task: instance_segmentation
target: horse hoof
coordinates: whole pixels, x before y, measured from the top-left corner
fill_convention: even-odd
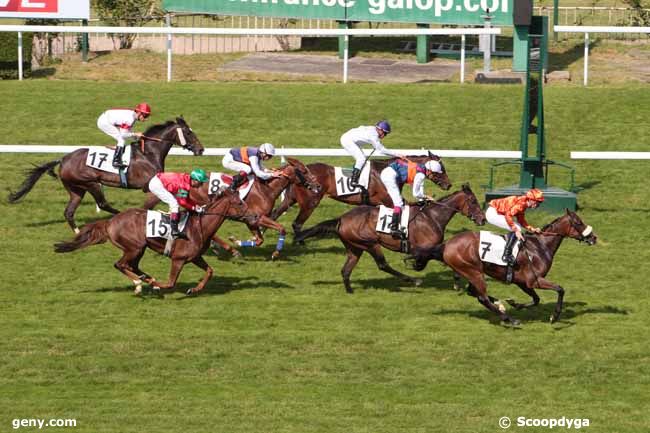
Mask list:
[[[161,291],[160,287],[158,287],[154,286],[152,289],[152,295],[156,296],[160,298],[163,298],[164,296],[162,292]]]
[[[275,251],[272,253],[271,260],[275,260],[279,258],[280,254],[278,251]]]
[[[242,254],[237,250],[235,250],[233,249],[232,253],[232,257],[237,259],[242,258]]]
[[[559,319],[558,315],[552,314],[549,319],[551,324],[556,323]]]
[[[141,285],[137,285],[134,290],[134,295],[137,296],[141,296],[142,294],[142,285],[140,284]]]
[[[193,289],[191,288],[189,289],[185,292],[186,296],[192,296],[194,293]]]
[[[497,307],[499,312],[504,313],[506,312],[506,308],[504,304],[500,301],[496,301],[495,304],[496,308]]]
[[[419,279],[414,279],[413,284],[417,287],[421,286],[423,282],[423,280],[418,278]]]

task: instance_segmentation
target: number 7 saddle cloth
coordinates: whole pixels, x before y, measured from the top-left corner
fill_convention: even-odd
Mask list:
[[[502,258],[505,247],[506,240],[505,236],[496,234],[488,231],[480,231],[480,240],[478,248],[478,252],[479,256],[482,261],[503,266],[507,266],[507,263],[503,262]],[[513,257],[516,258],[520,250],[520,242],[516,242],[513,248]]]

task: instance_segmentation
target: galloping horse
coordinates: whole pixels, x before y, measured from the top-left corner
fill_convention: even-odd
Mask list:
[[[108,240],[123,251],[123,256],[115,263],[114,267],[132,280],[136,287],[136,294],[140,293],[143,281],[153,286],[156,292],[173,289],[182,269],[186,263],[191,262],[205,271],[205,275],[196,287],[189,289],[185,294],[190,295],[200,292],[213,274],[213,270],[205,261],[202,256],[209,247],[211,238],[221,225],[226,217],[247,218],[247,206],[240,199],[237,194],[225,189],[220,196],[213,198],[207,203],[205,213],[191,215],[187,222],[185,231],[187,239],[175,239],[171,254],[171,266],[168,283],[160,283],[139,269],[139,263],[147,248],[162,254],[165,248],[166,238],[146,238],[147,220],[147,210],[139,209],[129,209],[112,217],[85,225],[72,241],[55,243],[55,252],[60,253],[69,252],[89,246],[103,243]]]
[[[393,207],[392,201],[380,177],[380,172],[397,158],[377,160],[370,161],[371,169],[366,203],[361,193],[338,196],[337,191],[334,167],[323,163],[308,164],[307,166],[318,182],[323,187],[320,193],[314,194],[299,186],[292,186],[287,189],[284,200],[271,214],[271,218],[276,220],[294,204],[298,203],[300,210],[292,225],[295,235],[298,236],[304,224],[319,204],[325,195],[335,200],[354,205],[367,205],[376,206],[382,204],[388,207]],[[450,189],[451,184],[440,157],[429,152],[428,156],[409,156],[409,160],[414,162],[423,163],[429,160],[434,160],[440,162],[442,169],[442,173],[432,173],[428,178],[444,190]]]
[[[419,285],[422,281],[396,271],[388,264],[382,252],[381,246],[400,253],[401,241],[388,234],[377,232],[376,228],[379,211],[377,207],[362,206],[351,210],[337,219],[329,220],[302,232],[297,238],[298,242],[310,237],[332,233],[336,233],[346,248],[347,258],[341,272],[345,288],[348,293],[354,293],[350,283],[350,276],[364,251],[368,251],[374,259],[379,269],[410,283]],[[429,201],[423,207],[412,206],[408,230],[408,239],[412,250],[428,250],[443,241],[445,226],[458,211],[479,226],[485,224],[485,218],[478,200],[466,183],[462,189],[436,201]]]
[[[543,227],[540,234],[526,234],[525,241],[517,259],[512,281],[533,299],[531,303],[521,304],[508,300],[511,305],[517,309],[526,308],[538,305],[541,300],[534,289],[555,290],[558,296],[554,311],[550,319],[551,324],[559,319],[562,309],[564,290],[561,286],[544,279],[551,267],[554,256],[564,238],[569,237],[593,246],[597,239],[590,226],[586,225],[576,213],[567,210],[565,214]],[[518,325],[519,321],[508,316],[504,310],[500,310],[494,303],[495,299],[487,295],[487,287],[484,276],[486,274],[500,281],[506,281],[506,267],[481,261],[479,254],[480,234],[473,232],[464,232],[453,237],[443,244],[436,246],[429,250],[420,250],[416,259],[416,269],[425,267],[427,260],[434,259],[443,262],[469,281],[468,289],[482,305],[499,316],[503,322]]]
[[[28,193],[43,174],[47,172],[51,177],[58,178],[53,169],[60,164],[59,176],[70,197],[64,213],[65,218],[72,230],[78,234],[79,230],[74,220],[74,215],[86,192],[90,192],[100,209],[115,214],[120,212],[111,206],[106,199],[100,185],[115,187],[121,187],[120,175],[100,170],[86,165],[87,155],[91,151],[87,148],[81,148],[67,154],[63,158],[48,162],[29,171],[25,180],[17,192],[11,192],[8,199],[9,203],[15,203]],[[164,124],[151,126],[144,134],[140,144],[131,144],[131,162],[127,172],[127,188],[134,189],[143,188],[156,173],[164,171],[165,158],[174,144],[181,146],[197,155],[201,155],[204,149],[197,137],[182,117],[177,117],[175,122],[169,121]]]
[[[320,186],[305,165],[297,159],[287,157],[287,163],[281,170],[281,177],[271,179],[267,181],[256,180],[244,200],[248,207],[250,213],[258,215],[258,219],[253,223],[247,222],[248,227],[255,238],[255,245],[260,246],[265,241],[259,227],[271,228],[279,232],[280,236],[276,249],[272,255],[272,259],[278,258],[284,243],[286,232],[285,227],[268,217],[276,199],[288,185],[300,186],[309,191],[319,192]],[[213,240],[234,256],[240,256],[239,252],[225,241],[215,235]],[[144,207],[151,210],[159,200],[155,196],[151,195],[145,203]],[[201,188],[207,193],[210,187],[207,183]]]

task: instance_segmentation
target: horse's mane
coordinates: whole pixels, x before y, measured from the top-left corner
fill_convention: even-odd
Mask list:
[[[170,126],[175,124],[175,122],[170,120],[162,124],[153,125],[146,130],[144,134],[145,135],[150,136],[154,136],[160,133],[170,127]]]
[[[541,230],[544,231],[545,231],[556,223],[561,219],[568,215],[566,214],[562,214],[564,215],[559,216],[549,223],[543,226]]]

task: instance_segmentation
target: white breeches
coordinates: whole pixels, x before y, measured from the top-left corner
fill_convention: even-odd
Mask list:
[[[402,197],[398,186],[396,180],[397,174],[394,169],[390,167],[386,167],[380,174],[380,178],[385,186],[390,197],[393,202],[393,206],[402,208],[404,206],[404,202]]]
[[[173,194],[166,190],[163,184],[160,179],[155,175],[150,181],[148,185],[150,191],[156,195],[159,199],[168,205],[171,213],[179,213],[179,205],[176,199]]]
[[[342,146],[350,155],[354,157],[355,161],[354,168],[361,170],[366,160],[366,156],[361,149],[352,139],[348,139],[344,134],[340,140]]]
[[[229,152],[224,155],[222,162],[222,165],[226,168],[233,171],[238,172],[238,173],[242,171],[248,174],[252,173],[252,168],[248,165],[244,163],[240,162],[234,160],[233,156]]]
[[[110,136],[114,138],[117,142],[118,147],[125,147],[125,138],[123,135],[123,130],[110,123],[105,117],[104,114],[98,118],[97,123],[98,128],[105,133]]]
[[[485,214],[488,222],[493,225],[511,232],[513,231],[507,223],[505,216],[498,213],[495,208],[490,206]],[[514,221],[514,223],[520,230],[522,229],[521,225]]]

